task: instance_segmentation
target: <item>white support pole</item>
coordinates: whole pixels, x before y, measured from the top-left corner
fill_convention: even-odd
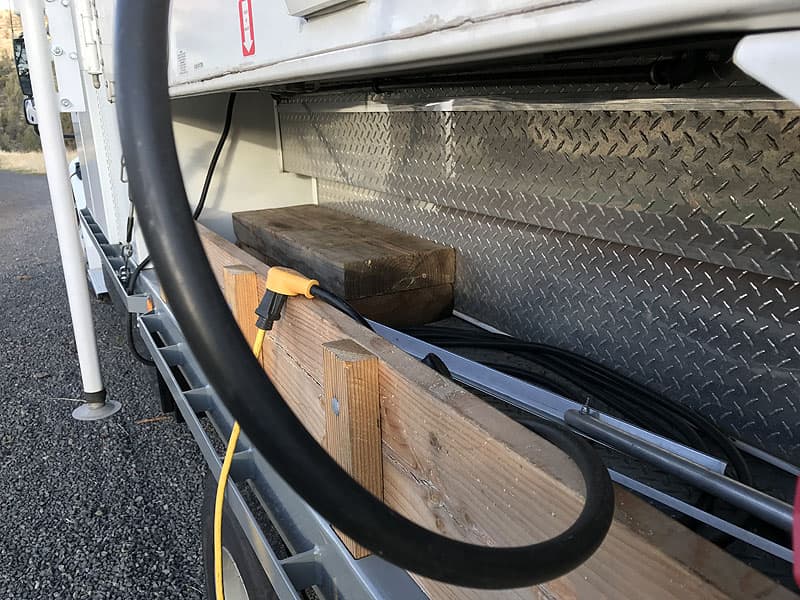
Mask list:
[[[83,251],[80,241],[75,207],[70,189],[69,176],[50,52],[45,26],[43,0],[21,0],[20,7],[28,61],[51,200],[74,334],[81,372],[85,403],[72,414],[78,419],[91,420],[105,417],[119,409],[119,403],[106,401],[106,394],[100,370]]]

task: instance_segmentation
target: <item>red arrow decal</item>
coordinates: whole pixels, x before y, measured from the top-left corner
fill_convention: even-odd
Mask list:
[[[251,0],[238,0],[242,51],[242,56],[251,56],[255,54],[255,43],[253,17],[252,6]]]

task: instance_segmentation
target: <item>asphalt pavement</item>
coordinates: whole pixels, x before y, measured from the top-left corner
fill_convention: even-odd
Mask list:
[[[186,427],[161,417],[154,370],[135,361],[127,351],[123,313],[107,301],[92,300],[101,363],[110,397],[121,402],[124,408],[115,416],[102,422],[75,422],[70,415],[81,393],[80,377],[45,177],[0,171],[0,407],[0,599],[116,599],[203,598],[204,586],[201,559],[200,515],[203,460]]]

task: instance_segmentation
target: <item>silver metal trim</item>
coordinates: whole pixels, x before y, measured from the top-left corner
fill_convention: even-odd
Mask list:
[[[734,440],[734,445],[744,452],[762,461],[786,472],[795,477],[800,477],[800,467],[779,458],[765,451],[755,447],[740,440]]]
[[[793,562],[793,554],[792,550],[769,540],[695,507],[687,503],[620,473],[609,470],[610,474],[613,481],[631,490],[701,522],[772,555],[788,562]]]
[[[454,97],[431,101],[393,101],[375,100],[371,93],[358,100],[307,102],[290,102],[278,103],[277,114],[308,113],[360,113],[393,112],[470,112],[485,111],[500,112],[557,110],[650,111],[679,110],[785,110],[798,109],[795,104],[784,99],[759,97],[748,98],[734,97],[670,97],[612,98],[599,101],[580,97],[563,97],[558,100],[516,99],[504,97]]]

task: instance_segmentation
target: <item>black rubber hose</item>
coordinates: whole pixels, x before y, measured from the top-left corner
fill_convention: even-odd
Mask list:
[[[212,156],[209,164],[199,200],[193,212],[193,219],[197,220],[200,216],[205,206],[206,200],[216,167],[218,161],[229,134],[231,126],[236,97],[236,93],[232,92],[229,96],[226,108],[226,113],[223,128]]]
[[[525,547],[484,547],[453,540],[419,526],[382,503],[350,477],[310,435],[283,400],[254,357],[241,336],[231,334],[239,329],[220,291],[207,260],[191,214],[177,158],[169,104],[167,74],[169,2],[161,0],[123,0],[117,4],[116,41],[119,126],[141,226],[170,305],[200,365],[233,417],[244,426],[249,438],[278,473],[302,498],[328,521],[374,553],[403,568],[437,580],[475,588],[510,588],[534,585],[561,576],[581,564],[599,547],[611,524],[614,508],[613,490],[607,471],[598,456],[573,438],[554,433],[547,434],[571,456],[585,479],[586,502],[575,523],[555,538]]]

